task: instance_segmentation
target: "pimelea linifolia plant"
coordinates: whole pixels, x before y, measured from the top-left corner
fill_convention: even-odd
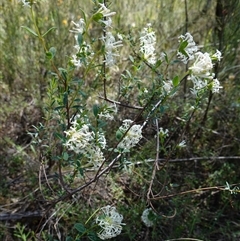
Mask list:
[[[218,93],[222,87],[214,72],[214,63],[221,60],[221,53],[218,49],[213,53],[203,52],[196,44],[191,34],[187,33],[179,37],[179,46],[170,57],[166,52],[159,54],[156,48],[158,44],[156,35],[151,23],[147,23],[139,33],[139,36],[125,35],[115,31],[113,24],[113,19],[116,13],[110,9],[106,1],[94,1],[95,5],[92,15],[88,15],[81,10],[82,18],[72,21],[72,28],[65,32],[71,35],[75,43],[72,48],[72,54],[64,66],[55,66],[55,58],[60,58],[61,54],[55,47],[45,41],[45,36],[50,34],[54,35],[54,26],[42,34],[36,22],[34,11],[35,1],[20,1],[27,11],[31,11],[32,20],[34,24],[34,30],[24,25],[23,28],[40,40],[46,55],[46,61],[50,62],[49,77],[49,85],[46,95],[46,122],[36,127],[37,132],[31,134],[44,156],[51,151],[55,153],[55,159],[58,165],[59,187],[62,191],[59,197],[55,197],[55,204],[81,191],[96,181],[102,176],[111,171],[113,167],[125,156],[131,164],[131,155],[134,155],[134,150],[139,148],[141,140],[141,151],[144,151],[144,129],[150,121],[154,120],[156,133],[152,138],[156,138],[157,148],[152,174],[149,178],[149,188],[146,196],[149,202],[153,196],[152,187],[156,174],[159,169],[158,160],[160,145],[164,154],[169,157],[173,151],[179,148],[185,148],[189,143],[184,137],[180,139],[170,148],[164,148],[165,142],[170,133],[169,130],[158,125],[158,110],[167,100],[172,98],[177,94],[184,79],[190,82],[189,94],[191,102],[195,98],[195,104],[190,108],[188,117],[191,119],[197,108],[200,108],[200,102],[206,92]],[[100,239],[104,240],[120,235],[124,224],[122,215],[117,212],[115,207],[110,205],[97,209],[86,223],[96,215],[95,222],[88,228],[78,223],[75,227],[79,232],[78,239],[93,230]],[[133,98],[129,104],[113,99],[115,90],[109,91],[107,80],[114,79],[114,73],[121,72],[121,52],[128,44],[132,52],[129,56],[129,63],[135,67],[122,73],[122,78],[128,80],[128,86],[134,88],[135,94],[131,94]],[[98,97],[85,92],[86,87],[84,82],[89,76],[102,82],[102,93]],[[157,216],[151,208],[146,208],[140,216],[144,224],[148,227],[153,226]],[[94,176],[78,187],[74,186],[74,180],[79,176],[84,176],[88,169],[94,170]],[[174,58],[181,62],[182,73],[168,75],[168,68]],[[135,81],[133,70],[138,73],[147,69],[151,74],[147,76],[147,81]],[[127,109],[133,109],[138,113],[131,119],[118,112],[119,107]],[[113,122],[120,114],[122,122],[116,129],[106,131],[109,124]],[[91,38],[90,26],[97,24],[100,29],[99,36]],[[61,172],[64,167],[71,167],[71,171],[66,179]],[[127,96],[131,89],[121,87],[122,97]],[[140,123],[136,122],[139,116],[146,117]],[[89,109],[88,99],[95,99],[95,101],[91,101],[92,108]],[[114,134],[116,138],[115,142],[108,142]],[[161,81],[155,81],[161,75]],[[57,147],[61,151],[54,151]],[[185,65],[189,66],[186,72]],[[80,71],[82,76],[78,77]]]

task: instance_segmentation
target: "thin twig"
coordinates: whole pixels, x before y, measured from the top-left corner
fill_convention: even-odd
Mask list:
[[[141,110],[145,107],[138,106],[128,105],[114,100],[110,100],[109,98],[99,96],[99,98],[100,98],[108,102],[121,106],[128,108]]]

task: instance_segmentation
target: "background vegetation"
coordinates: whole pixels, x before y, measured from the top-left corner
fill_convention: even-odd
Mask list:
[[[223,54],[223,60],[215,68],[215,72],[223,87],[220,94],[206,96],[197,112],[186,129],[187,147],[171,156],[167,166],[162,168],[156,175],[157,182],[153,188],[155,192],[161,191],[160,197],[150,200],[160,217],[154,227],[146,228],[139,217],[146,206],[147,185],[143,180],[148,180],[152,173],[152,159],[155,154],[155,144],[149,140],[147,151],[136,150],[133,157],[135,164],[130,169],[123,167],[121,172],[114,172],[100,179],[97,184],[89,187],[71,198],[51,205],[61,194],[58,188],[55,162],[48,156],[34,147],[33,139],[29,132],[35,132],[35,127],[46,120],[47,91],[49,79],[47,74],[50,68],[46,63],[45,55],[38,40],[22,29],[23,25],[31,27],[30,12],[15,0],[5,0],[0,3],[0,99],[1,103],[0,114],[0,240],[7,240],[50,240],[65,240],[68,234],[74,235],[76,231],[73,227],[75,223],[84,222],[99,205],[110,203],[116,205],[124,217],[125,226],[122,233],[116,240],[230,240],[240,240],[240,229],[239,214],[240,202],[238,194],[232,194],[224,189],[227,182],[234,186],[238,186],[240,182],[240,128],[239,124],[240,114],[240,99],[239,95],[240,85],[239,73],[240,59],[239,50],[240,2],[235,0],[190,0],[150,0],[112,1],[111,9],[118,14],[113,18],[115,27],[124,33],[138,34],[150,21],[157,34],[157,52],[166,51],[170,53],[177,47],[179,35],[189,31],[204,51],[219,49]],[[56,66],[62,66],[66,64],[73,51],[74,40],[69,32],[72,27],[71,21],[82,17],[81,8],[87,13],[93,11],[94,5],[90,0],[78,1],[48,0],[50,1],[37,1],[36,5],[39,28],[44,32],[55,25],[56,30],[46,36],[46,42],[57,49]],[[189,103],[185,99],[189,97],[185,85],[172,100],[167,101],[160,123],[162,128],[170,130],[169,142],[177,140],[179,130],[183,125],[183,114],[189,107]],[[89,108],[95,101],[99,93],[103,92],[101,84],[92,72],[85,80],[84,90]],[[121,62],[118,67],[120,71],[113,74],[114,78],[107,84],[112,91],[109,96],[116,96],[120,76],[128,66],[129,50],[125,48],[121,53]],[[108,130],[116,129],[124,116],[132,117],[134,111],[120,109],[115,125]],[[150,125],[145,130],[145,138],[149,139],[154,135]],[[100,30],[98,26],[90,26],[94,37]],[[124,95],[124,100],[130,102],[134,93]],[[138,76],[147,83],[149,73],[146,70],[145,76]],[[170,69],[174,72],[178,70],[178,66],[173,64]],[[52,143],[56,153],[58,149],[57,143]],[[42,168],[43,159],[46,166],[46,173]],[[166,157],[160,151],[160,159]],[[65,166],[64,173],[70,171]],[[142,165],[144,160],[150,161]],[[129,91],[131,86],[125,86]],[[51,216],[54,211],[57,215]]]

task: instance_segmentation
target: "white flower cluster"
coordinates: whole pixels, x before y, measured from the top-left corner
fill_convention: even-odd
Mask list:
[[[122,224],[123,216],[116,211],[116,208],[109,205],[106,206],[101,208],[102,214],[96,218],[96,222],[102,229],[98,234],[99,238],[103,240],[109,239],[115,237],[121,233],[122,229],[122,225],[126,225],[123,223]]]
[[[170,81],[163,81],[163,90],[167,93],[165,94],[169,94],[171,91],[173,87],[172,81],[168,80]]]
[[[163,137],[167,137],[169,134],[168,135],[169,130],[167,129],[164,130],[161,126],[159,130],[159,135]]]
[[[124,135],[126,133],[126,134],[119,144],[118,143],[118,148],[122,150],[131,150],[129,149],[133,147],[141,140],[142,136],[142,126],[140,125],[135,125],[137,124],[132,125],[130,129],[129,128],[133,121],[128,119],[127,119],[123,121],[123,125],[120,127],[118,131]],[[127,131],[127,133],[125,132]]]
[[[108,120],[113,120],[114,118],[114,116],[112,115],[117,113],[117,107],[115,103],[114,105],[110,106],[107,107],[102,110],[104,111],[102,111],[98,114],[99,118],[102,118]]]
[[[115,51],[118,47],[124,46],[123,45],[121,40],[116,41],[115,37],[114,37],[110,31],[107,31],[105,37],[103,37],[100,39],[104,42],[105,46],[105,61],[106,65],[110,67],[115,65],[115,57],[120,55]]]
[[[22,2],[24,8],[25,7],[29,7],[30,9],[31,5],[30,7],[30,2],[29,2],[26,0],[18,0],[18,2]]]
[[[154,65],[156,62],[155,48],[156,40],[156,36],[154,31],[152,30],[151,25],[150,23],[142,30],[140,38],[139,37],[140,43],[140,53],[143,54],[143,58],[150,64]]]
[[[82,39],[82,36],[81,36],[85,30],[85,22],[83,18],[80,18],[78,22],[76,24],[73,20],[72,22],[74,25],[75,27],[69,31],[76,34],[74,36],[77,44],[74,47],[76,50],[75,54],[72,55],[72,57],[71,61],[73,64],[77,69],[81,67],[84,64],[88,64],[88,58],[92,57],[93,53],[90,45],[89,45],[85,43],[87,42],[83,41],[80,46],[78,41],[79,35]]]
[[[95,133],[89,129],[89,125],[85,124],[83,124],[79,129],[79,123],[78,125],[77,120],[72,121],[72,125],[69,130],[65,131],[66,136],[68,139],[64,145],[66,146],[68,150],[74,151],[77,154],[81,154],[88,159],[90,164],[91,164],[96,168],[98,168],[102,163],[105,159],[104,157],[101,149],[105,149],[106,145],[106,140],[104,135],[100,132]]]
[[[193,40],[193,38],[189,32],[184,35],[180,36],[180,45],[178,53],[178,57],[186,64],[190,60],[194,60],[193,65],[189,68],[190,72],[190,76],[189,77],[193,83],[193,87],[191,91],[195,96],[201,91],[207,87],[214,93],[218,93],[221,87],[219,82],[216,78],[214,79],[215,75],[213,72],[214,65],[212,61],[221,61],[221,53],[218,49],[215,54],[211,55],[208,53],[203,53],[197,50],[198,48]]]
[[[156,216],[156,215],[151,208],[147,208],[149,209],[145,209],[142,214],[141,219],[144,224],[148,227],[152,227],[154,224],[153,220],[151,220],[150,215],[155,216]]]
[[[178,52],[178,56],[182,61],[182,62],[186,64],[188,61],[194,59],[194,52],[195,54],[198,50],[198,48],[195,43],[191,34],[189,33],[184,34],[186,35],[182,35],[179,37],[180,47],[183,43],[183,45],[188,45],[183,49],[184,51],[183,53],[179,51]]]
[[[99,22],[103,23],[105,26],[105,35],[101,38],[100,39],[104,42],[105,48],[105,62],[108,67],[114,66],[115,64],[115,57],[118,56],[119,56],[117,52],[117,48],[123,46],[122,41],[122,39],[120,35],[118,35],[118,40],[117,42],[111,31],[108,30],[110,29],[112,24],[112,20],[111,17],[116,14],[115,12],[111,12],[104,4],[105,3],[99,3],[100,7],[100,8],[97,12],[97,13],[101,13],[103,17]]]

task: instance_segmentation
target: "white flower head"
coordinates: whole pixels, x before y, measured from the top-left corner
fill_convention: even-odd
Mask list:
[[[72,31],[71,29],[70,32],[76,33],[79,34],[79,33],[82,34],[84,32],[85,28],[85,22],[83,18],[80,18],[78,22],[76,24],[73,20],[72,22],[75,26]]]
[[[106,65],[110,67],[114,65],[115,63],[115,57],[120,55],[118,54],[117,53],[117,48],[123,46],[122,41],[120,40],[116,41],[115,38],[112,33],[108,31],[107,33],[106,31],[106,36],[101,38],[105,45],[105,61]]]
[[[177,146],[178,148],[182,148],[186,147],[186,141],[184,140],[180,142]]]
[[[94,140],[94,134],[93,132],[89,130],[89,126],[85,124],[79,129],[78,128],[78,124],[75,120],[69,130],[65,131],[66,137],[68,137],[68,139],[66,143],[64,144],[68,149],[73,151],[78,154],[79,153],[80,153],[88,147],[89,143],[90,142]]]
[[[118,131],[122,134],[125,135],[124,137],[118,145],[118,148],[124,150],[130,150],[130,148],[134,147],[140,141],[142,137],[142,126],[140,125],[135,125],[137,124],[132,125],[130,129],[129,128],[132,123],[132,121],[128,119],[124,120],[122,125],[119,129]],[[127,130],[127,134],[126,132]]]
[[[204,89],[207,85],[208,84],[207,79],[203,79],[193,75],[192,75],[188,78],[190,78],[193,84],[193,88],[190,89],[192,94],[195,95],[196,95],[200,92],[198,91],[203,91]]]
[[[171,91],[173,87],[172,81],[163,81],[163,88],[167,95],[168,94],[171,92]]]
[[[103,16],[104,17],[110,17],[116,14],[116,12],[111,12],[111,10],[106,7],[104,3],[99,3],[100,7],[100,8],[97,12],[97,13],[101,13]]]
[[[105,25],[105,28],[110,28],[112,24],[112,20],[111,17],[117,13],[115,12],[111,12],[110,9],[107,8],[104,3],[99,3],[100,7],[100,8],[97,12],[97,13],[101,13],[103,17],[104,18],[98,21],[102,23]]]
[[[212,60],[209,54],[210,53],[206,53],[198,52],[195,54],[197,57],[193,65],[189,68],[191,71],[192,75],[197,76],[202,78],[206,78],[211,79],[214,77],[211,75],[211,71],[213,67],[213,65]]]
[[[102,214],[96,218],[96,222],[102,229],[98,234],[99,238],[103,240],[108,239],[115,237],[121,233],[122,229],[122,225],[126,225],[123,223],[122,224],[123,216],[116,211],[116,208],[109,205],[106,206],[101,208]]]
[[[77,43],[74,47],[76,50],[76,54],[72,55],[72,57],[71,61],[73,64],[77,69],[84,65],[88,65],[89,61],[89,59],[91,59],[94,54],[92,50],[90,45],[89,45],[84,41],[79,47],[78,40],[78,35],[75,35],[75,39]]]
[[[77,69],[81,67],[82,65],[81,60],[76,56],[78,55],[72,55],[71,63],[72,61],[72,63]]]
[[[27,7],[31,8],[30,3],[29,1],[25,0],[18,0],[18,2],[22,2],[23,6],[23,7]]]
[[[156,56],[155,51],[156,37],[155,32],[152,30],[151,25],[152,24],[147,24],[147,27],[146,27],[142,30],[140,38],[139,37],[140,43],[140,52],[143,56],[144,59],[149,63],[153,65],[156,63]]]
[[[141,219],[144,224],[148,227],[152,227],[154,224],[153,220],[156,215],[151,208],[147,208],[149,209],[145,209],[142,214]]]
[[[222,53],[218,50],[216,50],[216,53],[212,55],[212,59],[215,60],[217,60],[219,63],[222,57]]]
[[[167,129],[164,130],[161,126],[159,130],[159,135],[163,137],[167,137],[169,134],[168,135],[169,130]]]
[[[220,83],[217,79],[213,79],[212,83],[210,84],[212,92],[215,93],[219,93],[219,91],[222,87],[223,88],[220,84]]]
[[[99,147],[95,145],[89,145],[87,149],[86,147],[86,151],[85,155],[88,159],[88,162],[94,166],[92,167],[96,170],[100,167],[105,160],[105,158],[102,151],[101,151],[100,147]]]
[[[195,43],[191,34],[187,32],[185,35],[181,35],[179,38],[180,45],[179,50],[177,55],[182,61],[182,62],[186,64],[188,61],[194,59],[194,55],[198,50],[198,48]]]
[[[85,124],[82,125],[78,124],[76,117],[72,122],[72,125],[69,130],[65,131],[66,136],[67,140],[65,144],[64,145],[67,149],[76,153],[77,154],[81,154],[87,159],[88,163],[89,164],[94,166],[94,168],[98,168],[104,161],[105,159],[101,149],[106,149],[106,141],[105,137],[103,133],[99,131],[95,133],[91,131],[89,125]]]

